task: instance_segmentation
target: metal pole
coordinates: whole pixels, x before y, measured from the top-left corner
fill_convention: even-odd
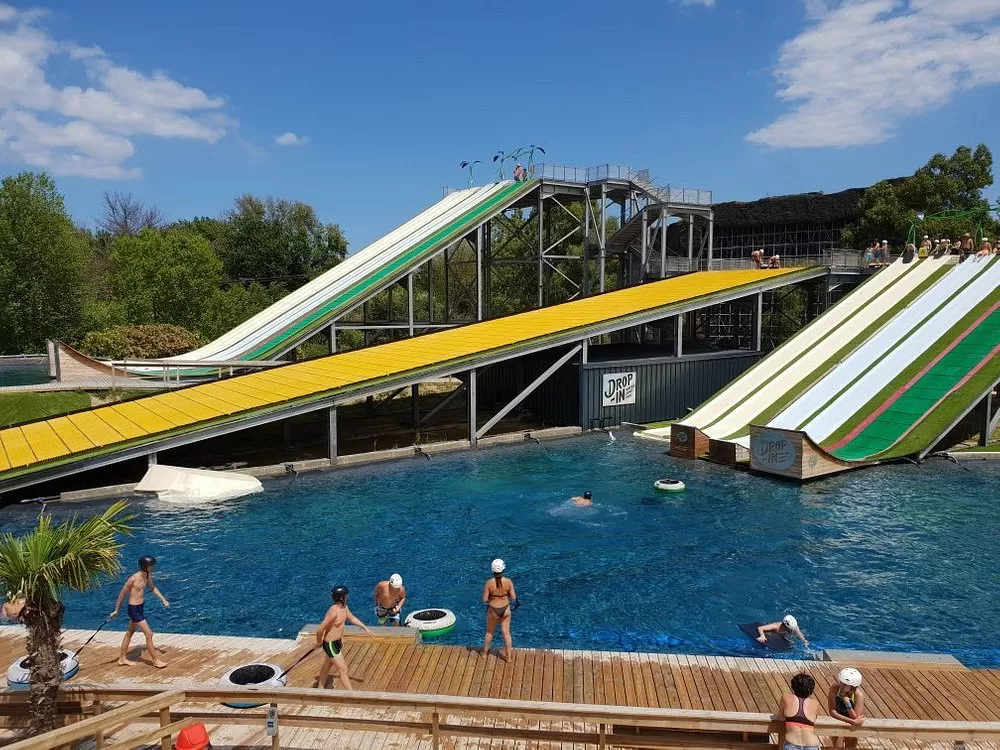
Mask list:
[[[468,391],[468,406],[469,436],[470,444],[473,446],[477,445],[478,440],[477,431],[477,370],[474,368],[469,371]]]
[[[689,213],[688,218],[688,257],[689,259],[693,258],[694,240],[694,215]]]
[[[589,339],[584,339],[582,342],[581,359],[581,364],[588,364],[589,348]]]
[[[428,322],[432,323],[434,319],[433,292],[433,284],[434,280],[433,275],[433,258],[429,258],[427,262],[428,287]]]
[[[988,446],[991,435],[992,419],[992,392],[987,394],[982,403],[983,409],[978,446]]]
[[[329,353],[333,354],[337,352],[336,332],[336,326],[335,322],[331,322],[328,329],[329,345]]]
[[[408,315],[408,328],[410,337],[414,337],[414,305],[413,282],[413,274],[411,271],[407,276],[407,293]]]
[[[476,233],[476,278],[477,300],[477,321],[483,321],[483,241],[484,227],[481,223],[477,228]]]
[[[708,249],[708,260],[710,264],[713,258],[714,236],[714,212],[711,212],[709,216],[709,226]]]
[[[763,293],[756,293],[754,327],[753,336],[754,350],[760,352],[762,347],[762,320],[763,298]]]
[[[538,296],[537,305],[540,309],[544,304],[544,252],[545,248],[544,231],[544,195],[539,187],[538,200]]]
[[[602,294],[605,290],[606,258],[606,228],[607,224],[606,215],[607,204],[606,193],[606,183],[601,183],[601,223],[599,228],[600,244],[600,251],[599,289]]]
[[[661,279],[665,278],[666,268],[666,249],[667,251],[666,235],[668,216],[665,209],[661,207],[660,214],[661,225],[660,248],[660,260],[661,264],[660,275]]]
[[[450,295],[449,256],[448,249],[445,249],[443,253],[444,271],[444,320],[446,323],[450,321]]]
[[[587,296],[588,290],[588,259],[589,239],[592,211],[589,186],[585,186],[585,208],[583,221],[584,225],[583,232],[583,254],[582,283],[581,296]]]
[[[675,351],[675,356],[680,357],[683,353],[683,341],[684,313],[679,313],[676,317],[676,328]]]
[[[641,253],[640,284],[645,275],[647,265],[648,237],[647,238],[648,222],[647,213],[644,206],[641,215]]]
[[[153,452],[147,455],[148,461],[148,466],[153,466],[157,465],[158,461],[158,456],[156,452]]]
[[[337,437],[337,406],[329,408],[328,415],[328,456],[331,466],[335,465],[337,461],[338,442]]]

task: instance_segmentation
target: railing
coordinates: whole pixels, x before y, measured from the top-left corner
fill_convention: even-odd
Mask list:
[[[129,376],[149,380],[156,379],[165,383],[180,382],[182,373],[189,368],[194,368],[215,370],[216,379],[220,379],[225,376],[231,377],[238,371],[263,369],[289,364],[285,361],[267,360],[216,360],[169,362],[161,360],[127,359],[123,360],[101,361],[111,368],[111,378],[116,377],[116,370],[120,370],[123,377]],[[135,369],[148,370],[148,372],[136,372]]]
[[[712,205],[713,196],[710,190],[670,186],[661,187],[654,184],[655,179],[648,169],[638,170],[622,165],[603,164],[590,167],[571,167],[562,165],[542,163],[534,166],[534,176],[552,180],[585,184],[610,180],[627,181],[636,184],[658,201],[664,203],[682,203],[688,205]]]
[[[621,748],[717,745],[769,747],[772,734],[779,733],[783,725],[768,714],[755,713],[607,706],[449,696],[369,692],[351,692],[296,688],[223,688],[215,686],[121,686],[61,688],[59,701],[65,712],[74,702],[93,715],[46,734],[9,745],[10,750],[44,750],[93,737],[99,750],[104,747],[108,735],[136,723],[158,723],[158,728],[116,742],[114,748],[132,748],[156,742],[169,749],[169,739],[194,722],[264,727],[269,712],[274,723],[268,729],[273,748],[281,747],[280,726],[325,730],[349,728],[380,732],[429,735],[434,749],[440,748],[443,737],[486,737],[533,742],[562,742]],[[823,737],[853,737],[895,741],[946,741],[956,744],[1000,741],[1000,722],[932,721],[869,719],[859,729],[823,716],[817,720],[815,731]],[[25,715],[28,696],[23,692],[0,693],[0,712],[9,716]],[[178,707],[208,703],[251,703],[269,706],[269,710],[182,710]],[[507,718],[509,726],[498,726],[482,719]],[[361,709],[362,715],[338,713],[340,708]],[[296,709],[327,708],[321,715]],[[119,702],[126,704],[106,711],[105,704]]]

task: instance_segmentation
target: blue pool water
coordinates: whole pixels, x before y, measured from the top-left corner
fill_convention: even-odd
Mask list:
[[[539,445],[530,444],[311,475],[269,482],[263,494],[201,509],[181,508],[156,501],[136,501],[136,534],[124,543],[129,566],[143,552],[160,558],[158,584],[174,605],[167,611],[152,599],[146,609],[154,628],[164,631],[270,636],[294,635],[302,624],[322,618],[332,584],[350,585],[353,611],[371,624],[370,595],[375,582],[399,571],[409,590],[408,608],[447,607],[457,612],[458,626],[445,642],[480,643],[484,618],[480,595],[493,557],[504,557],[523,603],[513,622],[515,645],[727,654],[758,654],[736,628],[737,623],[795,613],[815,646],[948,651],[972,665],[1000,665],[1000,576],[997,572],[1000,465],[977,464],[973,471],[945,462],[876,468],[797,486],[697,462],[673,461],[656,446],[624,436],[612,443],[602,435]],[[67,625],[94,628],[113,605],[120,582],[68,600]],[[32,525],[38,508],[17,507],[0,511],[2,526],[19,532]],[[681,477],[690,489],[678,496],[660,496],[650,485],[664,475]],[[597,504],[589,509],[570,505],[567,498],[590,488]],[[56,507],[56,519],[73,511]]]

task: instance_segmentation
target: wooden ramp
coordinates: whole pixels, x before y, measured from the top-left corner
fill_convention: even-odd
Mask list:
[[[513,663],[505,663],[494,654],[484,659],[468,647],[428,645],[406,637],[376,637],[348,634],[345,654],[357,690],[466,696],[620,706],[771,713],[792,674],[805,670],[817,678],[817,693],[825,694],[842,665],[828,662],[636,653],[529,649],[517,650]],[[314,643],[305,635],[298,640],[188,635],[159,635],[156,639],[170,665],[164,670],[154,669],[134,638],[131,656],[141,664],[130,668],[116,665],[121,633],[104,631],[81,653],[81,670],[73,682],[100,685],[125,682],[156,684],[214,683],[227,669],[248,662],[268,662],[288,667]],[[1000,722],[1000,670],[966,670],[917,663],[888,667],[862,665],[871,718]],[[301,729],[282,736],[282,747],[431,747],[419,738],[384,733]],[[262,730],[232,726],[211,728],[214,746],[270,746]],[[0,628],[0,666],[4,668],[24,653],[24,630],[18,626]],[[311,687],[321,662],[317,651],[289,674],[289,686]],[[511,740],[454,739],[452,747],[502,748],[516,746]],[[89,631],[66,631],[63,646],[76,648],[90,635]],[[864,746],[881,746],[866,739]],[[571,748],[557,743],[547,746]]]

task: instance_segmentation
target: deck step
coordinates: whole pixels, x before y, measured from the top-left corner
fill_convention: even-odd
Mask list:
[[[913,652],[891,652],[839,649],[826,649],[823,653],[823,661],[873,666],[927,668],[968,669],[957,658],[949,654]]]

